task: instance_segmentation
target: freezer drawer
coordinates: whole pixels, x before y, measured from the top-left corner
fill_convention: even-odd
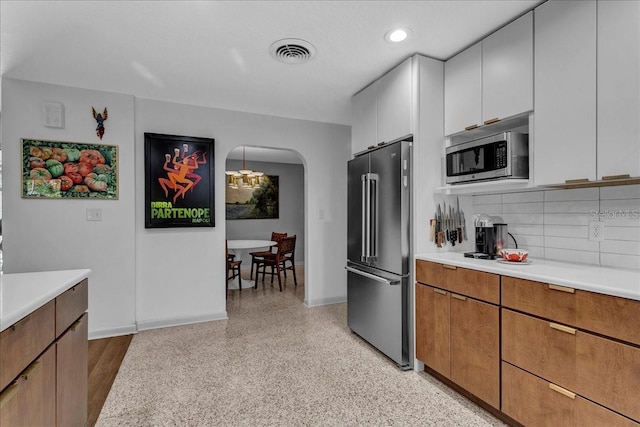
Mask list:
[[[350,329],[382,352],[394,361],[402,368],[406,369],[410,368],[408,346],[409,339],[407,313],[407,294],[408,278],[399,276],[399,280],[391,280],[347,266],[348,274],[347,305],[347,321]]]

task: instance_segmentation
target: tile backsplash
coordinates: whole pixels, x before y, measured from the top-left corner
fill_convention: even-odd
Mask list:
[[[531,191],[523,192],[494,194],[473,196],[473,212],[499,216],[508,224],[508,229],[517,242],[518,247],[528,249],[532,258],[560,259],[573,262],[623,268],[640,269],[640,185],[591,188]],[[599,221],[604,227],[604,241],[589,241],[589,224],[593,221]],[[509,247],[515,247],[511,238]]]

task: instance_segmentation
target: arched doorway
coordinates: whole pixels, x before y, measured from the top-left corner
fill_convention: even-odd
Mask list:
[[[304,266],[306,261],[305,252],[305,233],[306,221],[305,204],[306,200],[305,189],[305,164],[300,154],[292,150],[266,147],[246,146],[238,146],[230,151],[225,162],[225,218],[226,240],[269,240],[272,232],[285,233],[296,236],[295,262],[298,281],[303,285],[296,292],[302,304],[308,291],[305,279]],[[254,283],[248,283],[251,278],[251,250],[241,250],[236,253],[243,261],[241,266],[243,281],[243,290]],[[261,202],[255,194],[261,194],[265,197],[271,197],[271,202],[275,198],[276,207],[258,209],[255,204]],[[241,297],[242,293],[235,290],[236,286],[231,285],[227,301],[232,297]],[[271,289],[270,278],[266,278],[264,286],[259,280],[258,289]],[[250,178],[240,176],[240,170],[252,170]],[[287,280],[285,291],[293,292],[291,280]],[[278,292],[276,279],[274,289]],[[255,171],[261,176],[255,178]],[[237,172],[235,177],[230,173]],[[265,191],[270,194],[264,196]]]

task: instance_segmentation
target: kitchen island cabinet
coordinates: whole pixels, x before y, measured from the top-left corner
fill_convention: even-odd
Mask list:
[[[88,307],[88,270],[71,270],[67,271],[2,275],[2,331],[0,335],[0,381],[2,385],[0,396],[0,426],[33,426],[37,425],[84,426],[87,419],[88,377],[88,319],[86,311]]]
[[[500,407],[499,308],[495,303],[499,301],[499,276],[491,274],[423,261],[417,261],[416,269],[416,356],[428,366],[495,408]]]

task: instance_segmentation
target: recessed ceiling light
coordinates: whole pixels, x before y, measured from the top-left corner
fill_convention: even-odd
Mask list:
[[[411,30],[407,28],[395,28],[388,31],[385,35],[385,40],[392,43],[398,43],[403,41],[407,39],[411,33]]]

